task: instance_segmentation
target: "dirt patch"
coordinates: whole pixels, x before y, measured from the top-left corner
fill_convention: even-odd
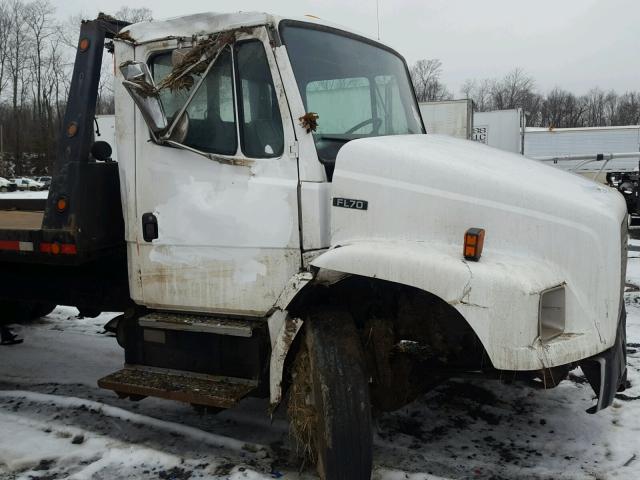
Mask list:
[[[36,471],[46,471],[51,469],[55,464],[56,463],[54,459],[41,459],[39,463],[34,469]]]
[[[187,480],[191,478],[193,472],[178,467],[174,467],[168,470],[163,470],[159,472],[159,478],[165,480]]]
[[[477,403],[493,406],[498,405],[499,400],[495,394],[491,391],[468,382],[450,382],[441,388],[440,393],[446,397],[452,398],[463,399]]]
[[[234,468],[235,464],[231,462],[226,462],[219,465],[215,468],[214,475],[219,476],[225,476],[229,475]]]

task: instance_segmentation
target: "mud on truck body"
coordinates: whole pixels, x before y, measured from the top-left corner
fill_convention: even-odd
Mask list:
[[[247,395],[269,397],[271,408],[287,408],[295,436],[325,479],[369,479],[372,454],[371,412],[397,409],[448,378],[463,375],[538,379],[541,387],[554,387],[575,367],[581,366],[598,399],[591,412],[607,407],[626,379],[624,287],[627,241],[625,204],[618,192],[585,179],[484,145],[425,133],[404,59],[394,50],[372,39],[312,19],[291,20],[260,13],[204,14],[129,26],[104,17],[83,24],[55,175],[43,213],[22,230],[16,223],[25,210],[2,211],[0,231],[3,306],[35,317],[56,304],[74,305],[87,311],[122,310],[112,326],[125,353],[125,368],[99,380],[99,385],[131,399],[158,396],[212,409],[231,407]],[[104,37],[114,37],[117,163],[109,161],[108,147],[92,139],[91,130]]]

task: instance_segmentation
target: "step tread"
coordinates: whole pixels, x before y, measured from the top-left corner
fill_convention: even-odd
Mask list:
[[[226,377],[220,377],[161,369],[152,369],[141,367],[127,367],[102,378],[97,382],[100,387],[118,392],[118,393],[157,397],[220,408],[230,408],[258,386],[256,381]]]
[[[140,326],[145,327],[164,329],[192,331],[244,337],[251,337],[254,328],[258,327],[264,323],[259,320],[235,319],[202,315],[161,312],[153,312],[140,317],[139,322]]]

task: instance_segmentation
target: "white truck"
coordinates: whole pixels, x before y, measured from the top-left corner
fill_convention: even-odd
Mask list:
[[[631,219],[630,226],[637,230],[640,210],[640,179],[638,170],[640,161],[640,126],[621,126],[570,128],[527,128],[524,137],[524,153],[527,157],[542,161],[559,168],[574,172],[615,188],[624,196]]]
[[[608,172],[625,173],[637,172],[640,159],[640,126],[610,126],[608,127],[555,128],[526,128],[524,139],[524,156],[553,163],[557,167],[577,172],[595,179],[603,183],[607,183],[605,176]],[[605,158],[598,160],[596,156],[601,153],[604,158],[608,154],[621,154],[622,152],[628,155],[619,155],[609,160]],[[578,156],[591,156],[593,161],[586,161]]]
[[[427,133],[431,133],[447,135],[462,139],[470,139],[472,136],[472,130],[474,123],[473,101],[469,99],[461,99],[459,100],[451,100],[424,102],[419,103],[419,108]]]
[[[625,383],[625,311],[623,299],[627,243],[625,203],[619,193],[580,177],[472,142],[425,133],[404,59],[388,45],[313,19],[293,20],[262,13],[203,14],[130,26],[104,16],[82,25],[69,102],[59,143],[60,152],[47,202],[24,212],[13,208],[0,213],[0,290],[3,311],[26,317],[41,315],[57,304],[76,305],[88,315],[115,308],[125,312],[111,325],[125,354],[125,368],[99,380],[99,385],[135,400],[152,395],[214,409],[231,407],[248,394],[270,398],[271,410],[286,404],[294,434],[324,479],[369,479],[372,466],[372,412],[397,409],[446,379],[464,374],[537,378],[548,388],[556,385],[579,365],[598,396],[591,413],[608,406]],[[113,37],[117,72],[115,83],[117,164],[106,142],[94,140],[92,125],[104,38]]]
[[[473,133],[471,139],[498,149],[515,153],[522,153],[524,139],[525,125],[525,118],[522,109],[509,109],[484,112],[474,112],[473,117]]]

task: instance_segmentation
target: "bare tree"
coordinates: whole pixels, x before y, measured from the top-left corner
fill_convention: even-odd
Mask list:
[[[541,111],[541,123],[546,126],[560,128],[583,126],[584,120],[584,114],[587,109],[587,104],[584,99],[579,99],[572,93],[558,88],[556,88],[549,92],[542,102]]]
[[[53,17],[54,9],[47,0],[34,0],[25,7],[25,21],[29,35],[33,43],[33,46],[31,58],[32,72],[34,79],[34,86],[35,90],[34,95],[38,115],[41,119],[44,115],[43,108],[43,71],[48,60],[44,58],[48,53],[48,38],[55,33]]]
[[[516,68],[509,73],[501,80],[494,82],[491,91],[492,102],[495,109],[502,109],[525,108],[529,106],[533,100],[535,93],[535,83],[532,77],[526,73],[520,68]]]
[[[153,15],[151,9],[145,7],[137,8],[133,8],[126,6],[124,6],[117,11],[114,16],[118,19],[131,23],[136,23],[144,21],[149,21],[153,20]]]
[[[11,32],[11,27],[10,12],[6,2],[2,2],[0,5],[0,102],[2,99],[2,95],[7,84],[8,79],[6,74],[6,70],[8,61],[8,55],[9,51],[8,46],[9,37]]]
[[[606,95],[604,100],[604,104],[605,114],[608,120],[607,125],[614,125],[619,124],[617,120],[617,114],[619,103],[618,95],[611,89]]]
[[[423,59],[416,62],[411,68],[410,73],[416,92],[417,99],[421,102],[430,101],[437,101],[451,99],[452,95],[440,80],[442,72],[442,62],[437,59]]]
[[[25,19],[27,7],[21,0],[13,0],[8,4],[10,24],[10,30],[7,43],[8,52],[7,56],[12,90],[12,111],[14,135],[14,157],[18,170],[20,165],[21,151],[21,112],[25,99],[27,80],[29,76],[28,65],[28,53],[31,47],[31,40],[27,31],[27,25]],[[21,173],[19,169],[17,173]]]
[[[536,91],[534,79],[520,68],[516,68],[501,79],[484,79],[480,80],[468,79],[461,88],[461,92],[465,97],[473,100],[475,111],[483,111],[520,108],[527,114],[529,125],[539,121],[542,98]]]
[[[0,159],[0,173],[7,175],[22,174],[45,174],[55,158],[57,137],[62,123],[70,86],[73,64],[82,17],[78,14],[63,24],[56,19],[55,10],[50,0],[0,0],[0,123],[3,129],[4,150],[12,153]],[[113,113],[113,100],[112,75],[113,61],[109,53],[105,53],[98,95],[97,111],[101,113]],[[151,10],[144,8],[138,9],[124,8],[116,15],[130,22],[151,19]]]
[[[588,93],[581,98],[585,105],[584,120],[584,124],[590,126],[604,126],[608,124],[610,119],[607,118],[605,107],[605,101],[606,95],[604,91],[597,87],[591,89]]]
[[[106,53],[104,56],[101,71],[100,81],[98,87],[98,92],[96,110],[96,114],[114,114],[115,110],[114,99],[113,78],[113,59],[111,54]]]
[[[617,111],[615,121],[621,125],[636,125],[640,124],[640,91],[638,92],[627,92],[619,97],[619,100],[617,106]]]
[[[464,97],[473,101],[474,109],[476,111],[482,112],[492,110],[492,102],[491,93],[493,89],[494,80],[486,79],[481,80],[467,79],[460,90]]]
[[[53,163],[57,138],[66,105],[82,15],[75,15],[63,24],[56,19],[51,0],[0,0],[0,122],[3,126],[5,150],[13,153],[0,160],[0,174],[10,175],[23,173],[44,174],[46,165]],[[473,100],[476,111],[486,111],[494,109],[521,108],[527,113],[529,125],[564,127],[587,126],[640,124],[640,91],[632,91],[620,94],[595,87],[582,96],[557,87],[543,95],[537,91],[533,78],[519,67],[500,79],[469,79],[464,84],[460,93]],[[442,81],[443,62],[436,59],[415,62],[410,71],[419,101],[435,101],[453,97]],[[97,113],[113,113],[112,58],[105,52],[98,94]],[[114,16],[130,22],[150,20],[152,16],[150,9],[123,7]]]

